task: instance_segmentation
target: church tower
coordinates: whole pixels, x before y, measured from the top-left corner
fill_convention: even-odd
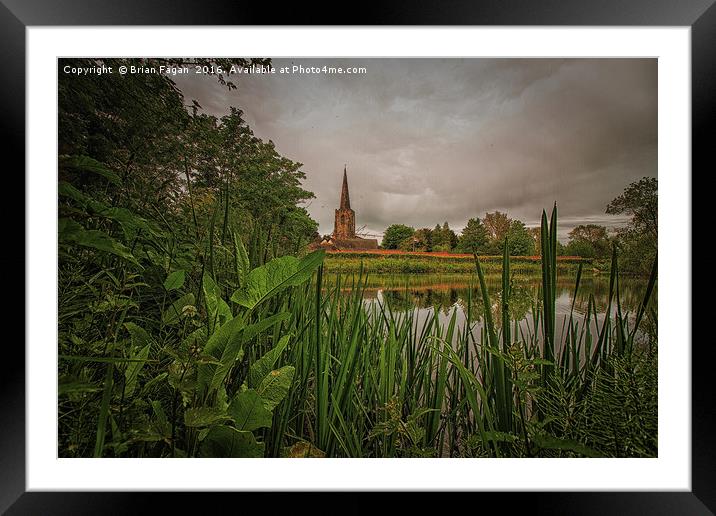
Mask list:
[[[347,171],[344,166],[344,171],[340,203],[339,209],[335,209],[335,220],[333,238],[343,240],[356,238],[355,231],[355,212],[351,209],[347,178]]]

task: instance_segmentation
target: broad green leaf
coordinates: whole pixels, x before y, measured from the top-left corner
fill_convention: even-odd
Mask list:
[[[198,439],[200,442],[204,440],[204,439],[208,434],[211,429],[210,427],[208,428],[204,428],[198,432]]]
[[[184,283],[185,279],[185,270],[177,270],[168,275],[164,283],[164,288],[168,291],[176,290],[182,287]]]
[[[164,372],[146,382],[142,387],[141,391],[139,395],[141,398],[145,397],[148,392],[155,386],[160,383],[168,377],[168,372]]]
[[[237,429],[250,431],[262,427],[270,427],[272,423],[272,413],[264,407],[262,399],[254,389],[250,389],[238,393],[234,398],[228,408],[228,412],[234,420]]]
[[[189,306],[194,306],[195,299],[193,293],[188,293],[172,303],[164,312],[162,316],[162,322],[166,325],[177,323],[181,318],[183,314],[184,307]]]
[[[58,234],[60,243],[73,243],[81,246],[93,248],[101,251],[110,253],[129,261],[136,265],[140,265],[128,248],[105,233],[98,230],[87,230],[78,223],[69,219],[60,219],[58,222]]]
[[[66,197],[73,200],[78,204],[85,208],[91,203],[92,199],[88,196],[67,182],[63,181],[58,181],[58,195],[62,197]],[[101,204],[105,207],[107,205]]]
[[[223,425],[219,425],[211,428],[201,444],[199,454],[202,457],[233,458],[259,458],[264,456],[264,443],[257,443],[254,436],[251,432],[236,430],[235,428]]]
[[[68,168],[72,168],[100,175],[115,185],[120,186],[122,182],[118,175],[112,171],[104,164],[90,157],[82,155],[77,156],[65,157],[60,160],[60,165]]]
[[[140,361],[129,363],[125,372],[125,379],[124,396],[127,397],[134,393],[139,374],[146,362],[151,346],[148,345],[129,357]]]
[[[281,338],[274,348],[270,350],[262,357],[251,365],[248,376],[248,387],[255,388],[264,377],[269,374],[280,355],[286,347],[290,339],[290,335],[286,335]]]
[[[160,401],[156,400],[152,401],[150,399],[155,417],[155,431],[163,438],[169,438],[171,435],[171,425],[168,420],[166,416]]]
[[[224,350],[218,364],[215,366],[215,370],[211,380],[209,388],[213,391],[219,389],[234,365],[243,358],[244,354],[243,347],[243,343],[240,337],[236,337],[230,341]]]
[[[163,425],[168,425],[169,423],[168,419],[167,419],[164,411],[160,401],[159,400],[155,400],[151,402],[153,410],[158,421]]]
[[[59,195],[71,199],[85,210],[89,212],[117,222],[121,225],[128,242],[135,237],[140,229],[147,235],[156,235],[159,233],[150,222],[125,208],[117,207],[112,207],[87,195],[68,183],[66,182],[58,182],[58,191]]]
[[[200,364],[198,372],[198,388],[201,396],[206,395],[209,391],[214,390],[222,383],[239,354],[242,346],[241,333],[244,328],[244,321],[240,315],[223,324],[210,336],[204,349],[204,354],[208,355],[217,360],[220,364]]]
[[[130,359],[138,361],[129,363],[125,371],[125,379],[124,396],[128,398],[133,393],[135,389],[139,373],[145,364],[148,357],[153,340],[144,329],[133,323],[128,322],[124,324],[131,336],[133,350],[130,354]]]
[[[266,409],[271,411],[280,403],[287,394],[291,386],[295,369],[293,366],[285,366],[280,369],[271,371],[261,382],[256,392],[260,395]]]
[[[158,235],[159,232],[152,223],[125,208],[117,207],[108,207],[103,210],[96,210],[100,216],[119,222],[128,241],[130,241],[138,234],[138,230],[142,230],[145,236],[152,235]]]
[[[242,338],[242,342],[248,342],[262,332],[277,324],[289,319],[292,315],[288,312],[281,312],[279,313],[261,320],[258,322],[250,325],[245,328]]]
[[[219,288],[209,273],[205,272],[202,279],[202,286],[206,302],[209,325],[209,330],[212,332],[215,326],[219,326],[234,317],[229,307],[221,297]]]
[[[186,426],[196,428],[208,426],[230,419],[225,413],[224,411],[216,407],[200,407],[187,409],[184,416],[184,421]]]
[[[233,294],[231,300],[242,306],[251,309],[288,287],[298,285],[310,279],[312,274],[321,264],[325,254],[323,250],[318,250],[299,260],[295,257],[289,256],[274,259],[262,266],[252,270],[247,276],[245,284]]]

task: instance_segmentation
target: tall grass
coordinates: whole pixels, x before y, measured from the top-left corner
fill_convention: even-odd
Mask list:
[[[161,456],[501,457],[656,456],[656,334],[639,329],[656,321],[656,263],[636,314],[623,313],[619,293],[618,255],[613,251],[607,307],[597,307],[592,296],[584,316],[575,316],[574,307],[564,321],[557,321],[555,303],[558,266],[556,255],[557,206],[549,218],[543,212],[541,234],[541,286],[526,326],[510,318],[510,306],[515,269],[507,252],[501,258],[499,292],[490,292],[480,256],[473,259],[473,278],[479,285],[483,314],[476,314],[469,298],[464,322],[459,323],[457,305],[442,323],[437,311],[422,319],[416,310],[394,310],[389,303],[364,301],[370,275],[360,266],[354,274],[332,273],[324,267],[320,253],[298,260],[286,257],[263,262],[255,249],[247,252],[236,236],[229,247],[211,239],[206,269],[196,281],[167,277],[162,287],[141,299],[145,307],[157,302],[158,311],[136,311],[131,296],[109,321],[103,349],[91,348],[92,324],[83,331],[77,324],[82,299],[61,292],[61,325],[70,336],[61,363],[60,419],[62,456]],[[111,275],[117,282],[138,283],[138,277]],[[567,325],[562,342],[556,340],[557,324]],[[583,269],[578,265],[575,290],[579,289]]]
[[[633,326],[628,330],[630,317],[618,310],[614,317],[604,317],[595,346],[589,333],[597,320],[597,307],[592,303],[582,322],[571,312],[565,322],[569,327],[564,342],[556,342],[556,233],[557,219],[556,208],[549,219],[544,213],[542,227],[543,270],[541,296],[533,314],[533,328],[541,328],[541,334],[527,334],[509,315],[511,277],[510,256],[503,255],[501,296],[499,302],[502,322],[498,330],[492,318],[493,301],[486,284],[479,256],[475,258],[475,269],[482,293],[485,324],[480,336],[473,333],[473,315],[468,309],[464,325],[458,327],[455,307],[444,326],[435,315],[418,325],[415,311],[394,312],[388,304],[363,302],[362,289],[367,282],[363,271],[353,277],[349,296],[339,276],[329,289],[315,289],[316,295],[305,299],[312,309],[302,308],[301,314],[317,313],[316,317],[303,323],[313,329],[306,331],[286,361],[310,367],[303,353],[319,344],[321,361],[315,371],[315,381],[323,387],[315,390],[315,397],[294,397],[287,413],[315,415],[318,439],[307,429],[295,428],[295,438],[313,442],[331,456],[464,456],[473,454],[491,456],[611,455],[622,447],[610,449],[575,432],[575,424],[566,422],[579,407],[585,421],[580,431],[595,431],[585,407],[605,397],[605,386],[627,381],[617,374],[617,366],[631,368],[631,375],[653,376],[656,365],[656,352],[634,354],[634,343],[641,318],[651,303],[655,268]],[[618,298],[618,272],[615,255],[609,299]],[[644,435],[654,429],[653,425],[632,429],[645,441],[656,443],[655,436]],[[647,397],[653,406],[654,390],[632,392],[636,398]],[[653,422],[656,414],[651,412],[639,415]],[[557,395],[565,396],[565,388],[572,394],[557,404]],[[576,291],[581,279],[581,266],[577,272]],[[655,447],[648,452],[642,446],[640,454],[655,453]],[[302,372],[308,379],[314,375],[309,369]],[[622,413],[624,422],[632,416]]]

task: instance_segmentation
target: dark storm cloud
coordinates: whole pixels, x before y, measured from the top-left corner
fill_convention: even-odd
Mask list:
[[[193,76],[176,80],[188,99],[196,98],[207,112],[222,116],[231,104],[241,108],[257,136],[274,141],[280,153],[305,165],[306,187],[317,195],[308,208],[324,234],[332,231],[334,209],[338,202],[343,163],[348,165],[352,204],[357,213],[357,224],[378,235],[392,222],[422,227],[446,221],[459,230],[468,219],[498,209],[535,226],[543,209],[559,203],[561,238],[579,223],[620,224],[626,219],[604,215],[606,204],[637,178],[657,175],[657,60],[640,59],[274,59],[273,66],[364,66],[366,75],[309,75],[287,74],[241,76],[236,80],[239,90],[228,92],[209,77]]]

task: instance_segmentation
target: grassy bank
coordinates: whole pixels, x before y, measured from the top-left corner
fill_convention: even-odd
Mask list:
[[[327,252],[325,260],[325,269],[332,273],[355,273],[361,270],[368,273],[383,274],[427,274],[431,273],[448,274],[474,274],[475,268],[473,255],[438,253],[403,253],[386,251],[372,252],[352,252],[341,251],[337,252]],[[592,265],[592,261],[576,257],[557,257],[557,269],[560,274],[574,274],[582,263],[584,272],[605,272]],[[512,273],[518,275],[537,275],[541,273],[540,257],[510,257]],[[502,256],[479,256],[484,272],[489,275],[502,274]]]

